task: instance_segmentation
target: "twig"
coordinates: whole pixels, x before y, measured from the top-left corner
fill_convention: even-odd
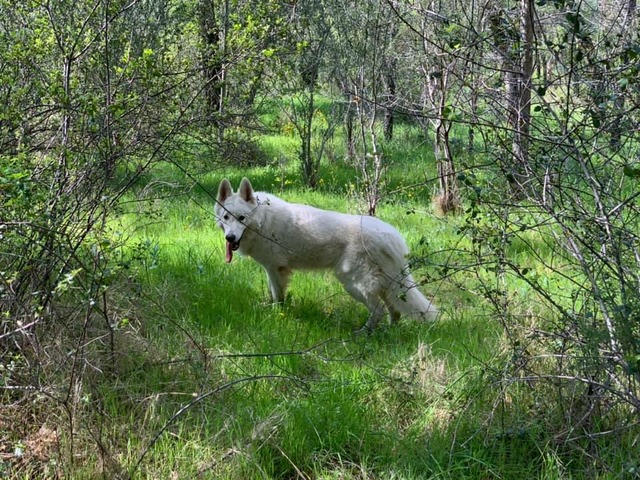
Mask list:
[[[262,380],[290,380],[296,383],[301,383],[300,379],[292,377],[279,375],[261,375],[257,376],[247,377],[228,382],[210,391],[200,395],[178,410],[165,424],[156,434],[140,456],[130,473],[131,477],[139,467],[147,454],[162,435],[169,427],[176,420],[186,412],[193,407],[209,397],[215,395],[231,388],[237,385]]]

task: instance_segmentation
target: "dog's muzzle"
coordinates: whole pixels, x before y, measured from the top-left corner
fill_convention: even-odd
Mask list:
[[[225,236],[227,242],[226,245],[226,262],[229,263],[232,261],[234,251],[237,251],[240,245],[240,239],[235,237],[232,233]]]

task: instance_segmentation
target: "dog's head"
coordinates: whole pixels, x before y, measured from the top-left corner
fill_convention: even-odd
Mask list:
[[[233,256],[233,252],[239,248],[247,227],[251,225],[251,215],[257,206],[257,202],[251,184],[247,178],[242,179],[238,192],[234,193],[229,181],[225,178],[221,182],[219,186],[215,208],[215,213],[218,226],[224,231],[226,242],[226,261],[231,263]]]

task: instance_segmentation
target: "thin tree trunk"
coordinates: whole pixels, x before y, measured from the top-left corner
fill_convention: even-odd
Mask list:
[[[104,66],[105,75],[104,98],[105,102],[104,106],[105,110],[103,130],[103,134],[105,138],[104,167],[105,180],[112,179],[115,172],[115,158],[113,154],[115,141],[115,132],[112,131],[112,124],[113,118],[111,110],[112,99],[111,84],[110,39],[110,34],[109,1],[106,0],[104,8]]]
[[[393,108],[396,98],[395,67],[396,61],[391,61],[388,70],[385,74],[386,100],[386,104],[384,114],[384,134],[385,140],[389,141],[393,138],[394,118],[394,112]]]
[[[513,59],[513,55],[506,54],[507,62],[505,84],[508,107],[508,118],[512,133],[512,143],[513,165],[507,178],[514,189],[518,194],[522,194],[530,180],[531,170],[529,163],[528,140],[530,131],[531,93],[533,70],[534,15],[534,0],[521,0],[520,7],[520,47],[519,56]]]
[[[623,124],[626,96],[624,95],[618,95],[614,101],[615,109],[615,116],[610,127],[611,137],[610,143],[613,149],[618,149],[620,146],[624,128]],[[636,12],[636,0],[628,0],[624,17],[622,23],[622,35],[627,37],[627,41],[630,43],[634,41],[634,37],[637,36],[637,30],[634,29]],[[624,57],[624,63],[629,62],[629,54],[625,52]]]
[[[307,185],[313,189],[317,188],[318,174],[313,158],[311,146],[312,138],[313,118],[315,107],[314,85],[309,86],[309,96],[307,108],[305,115],[304,124],[300,133],[301,139],[301,144],[300,159],[303,170],[303,177]]]
[[[354,111],[358,108],[357,103],[359,101],[358,97],[351,93],[345,82],[342,88],[345,101],[344,121],[346,150],[347,154],[347,159],[352,160],[355,158],[356,151],[355,147],[356,143],[354,135]]]
[[[435,139],[434,152],[436,157],[438,172],[440,192],[437,199],[437,206],[444,214],[456,211],[459,206],[459,191],[457,183],[454,161],[450,146],[449,134],[452,123],[447,117],[446,107],[446,91],[448,84],[448,70],[442,65],[440,77],[432,78],[430,85],[430,92],[432,100],[437,109],[437,119],[435,123]]]
[[[380,182],[382,175],[382,170],[383,166],[382,159],[382,153],[378,150],[377,143],[377,136],[375,130],[375,123],[376,119],[375,110],[374,108],[368,127],[372,147],[373,169],[373,173],[372,178],[369,179],[367,187],[368,209],[368,215],[372,216],[376,215],[377,204],[380,197]]]
[[[223,108],[224,96],[223,84],[225,75],[225,67],[223,63],[225,37],[224,22],[220,24],[217,17],[216,4],[215,0],[200,0],[200,32],[203,43],[201,55],[205,86],[204,90],[207,110],[208,121],[218,129],[217,135],[220,136],[221,120],[220,114]],[[225,1],[225,17],[228,5],[228,1]]]
[[[454,212],[458,209],[460,201],[454,162],[450,144],[449,133],[452,124],[447,109],[447,95],[449,74],[451,66],[445,63],[441,57],[435,57],[436,61],[430,65],[423,65],[422,69],[424,77],[425,91],[425,101],[436,114],[435,119],[431,120],[435,127],[435,133],[434,152],[437,164],[440,190],[437,196],[432,200],[436,208],[443,214]],[[425,35],[423,43],[425,58],[430,58],[430,48]]]

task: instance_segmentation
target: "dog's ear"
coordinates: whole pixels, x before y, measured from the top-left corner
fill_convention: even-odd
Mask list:
[[[245,176],[241,182],[238,193],[242,199],[249,203],[255,203],[254,192],[251,184],[249,180]]]
[[[220,182],[217,197],[217,201],[221,203],[225,201],[229,197],[233,194],[233,191],[230,182],[225,178]]]

